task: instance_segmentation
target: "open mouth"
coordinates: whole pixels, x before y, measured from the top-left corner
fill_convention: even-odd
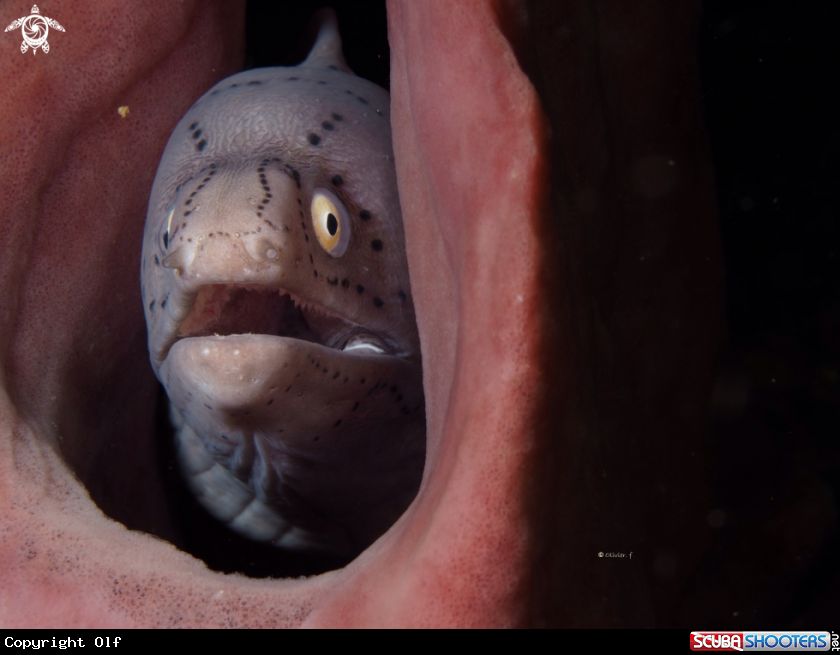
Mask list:
[[[203,287],[196,297],[192,310],[179,327],[176,339],[211,336],[245,335],[249,334],[282,337],[318,344],[340,351],[357,354],[395,354],[383,338],[321,305],[304,299],[289,291],[257,285],[216,284]]]

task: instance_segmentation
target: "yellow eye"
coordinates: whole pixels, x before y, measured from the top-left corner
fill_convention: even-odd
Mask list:
[[[315,233],[320,244],[328,254],[334,257],[339,257],[343,255],[349,243],[350,233],[350,226],[349,215],[342,202],[331,192],[322,188],[318,188],[314,190],[311,206],[311,213]]]

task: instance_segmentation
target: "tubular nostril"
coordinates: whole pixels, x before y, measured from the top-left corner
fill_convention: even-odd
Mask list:
[[[171,253],[162,259],[161,263],[164,268],[178,270],[183,269],[185,265],[184,253],[183,250],[178,250]]]
[[[254,262],[265,264],[270,263],[273,265],[280,262],[282,249],[279,245],[262,236],[258,237],[251,236],[242,239],[243,244],[248,255]]]

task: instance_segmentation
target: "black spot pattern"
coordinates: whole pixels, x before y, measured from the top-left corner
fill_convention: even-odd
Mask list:
[[[376,239],[371,242],[371,246],[373,250],[378,252],[382,251],[383,247],[383,243],[380,239]]]
[[[302,188],[301,187],[301,177],[298,171],[287,164],[286,167],[291,174],[295,182],[298,189]]]
[[[381,308],[384,304],[384,302],[379,298],[374,298],[373,303],[374,301],[374,305],[378,308]]]
[[[360,284],[356,286],[357,293],[361,295],[362,294],[364,293],[365,289],[365,287]]]
[[[343,179],[341,175],[334,175],[332,179],[332,181],[333,185],[337,186],[341,186],[343,183]]]
[[[264,209],[271,200],[272,197],[265,173],[265,169],[272,161],[267,159],[262,161],[260,166],[257,170],[261,186],[263,190],[263,197],[257,209],[257,217],[262,217]]]
[[[340,122],[343,120],[343,116],[341,115],[336,113],[332,113],[332,117],[334,121]]]
[[[370,219],[371,217],[371,213],[367,210],[361,210],[359,214],[360,219],[366,221]]]
[[[324,121],[322,124],[322,128],[327,131],[333,131],[334,129],[334,125],[328,121]]]
[[[320,136],[314,133],[310,133],[307,138],[310,144],[314,146],[318,145],[319,144],[321,140]]]

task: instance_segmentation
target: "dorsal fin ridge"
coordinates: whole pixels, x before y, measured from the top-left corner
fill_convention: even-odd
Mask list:
[[[332,8],[324,7],[314,14],[312,21],[317,26],[318,32],[316,40],[306,60],[300,65],[310,67],[327,67],[332,66],[344,72],[353,73],[343,56],[342,45],[336,14]]]

